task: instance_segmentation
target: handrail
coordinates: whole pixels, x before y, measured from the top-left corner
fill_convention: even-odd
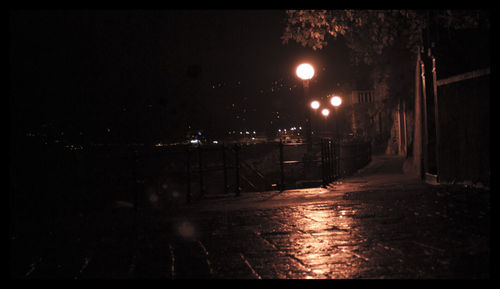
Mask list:
[[[257,190],[256,186],[249,180],[243,175],[240,175],[241,179],[242,179],[246,182],[255,190]]]
[[[240,164],[244,165],[245,166],[259,178],[262,182],[264,186],[264,188],[268,187],[272,186],[271,185],[261,172],[257,169],[243,160],[240,160]],[[255,190],[256,188],[252,183],[251,185]],[[248,182],[249,182],[247,179],[245,180]],[[243,176],[242,174],[242,178],[244,178]]]
[[[249,164],[245,161],[244,160],[240,160],[240,164],[241,163],[246,166],[254,172],[258,176],[263,180],[265,180],[265,179],[262,173],[256,168]]]

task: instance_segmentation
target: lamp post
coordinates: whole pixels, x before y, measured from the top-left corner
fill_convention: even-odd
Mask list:
[[[310,103],[310,107],[314,110],[314,114],[313,118],[317,119],[316,115],[317,117],[317,112],[321,105],[319,101],[315,100],[314,100]],[[312,119],[311,121],[311,131],[313,130]],[[311,133],[312,135],[312,132]]]
[[[332,105],[335,109],[335,115],[336,113],[335,120],[335,124],[336,136],[338,142],[339,140],[339,131],[338,120],[339,116],[338,111],[339,108],[342,103],[342,98],[339,96],[332,96],[330,99],[331,106]]]
[[[309,85],[309,80],[313,77],[315,73],[314,68],[309,63],[303,63],[296,67],[296,75],[303,81],[304,95],[304,104],[308,103],[307,102]],[[305,104],[304,106],[305,110],[305,127],[306,133],[307,151],[308,155],[312,153],[312,141],[311,132],[310,113]]]
[[[342,103],[342,98],[338,96],[333,96],[330,98],[330,102],[333,107],[334,107],[335,111],[335,122],[336,140],[337,141],[333,143],[336,143],[334,151],[335,151],[335,165],[336,177],[337,179],[340,175],[340,147],[339,126],[338,124],[339,120],[339,115],[338,111],[340,106]]]
[[[330,113],[330,110],[327,108],[323,108],[321,112],[324,118],[324,130],[326,134],[327,128],[327,119]]]

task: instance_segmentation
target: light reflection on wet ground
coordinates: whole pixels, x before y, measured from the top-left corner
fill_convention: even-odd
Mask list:
[[[261,209],[255,207],[245,210],[229,210],[224,212],[224,218],[214,217],[220,213],[206,212],[220,222],[211,224],[219,229],[215,235],[209,230],[202,234],[202,239],[212,256],[218,254],[219,247],[224,247],[228,251],[243,252],[254,270],[263,278],[289,278],[312,279],[325,278],[329,279],[348,278],[455,278],[458,264],[452,264],[464,258],[472,258],[476,263],[487,255],[488,247],[482,249],[480,243],[488,245],[488,237],[476,235],[475,248],[467,253],[467,246],[460,239],[472,237],[461,231],[462,237],[458,237],[456,224],[427,213],[437,208],[423,202],[409,203],[399,197],[401,192],[394,191],[390,194],[385,193],[381,201],[363,202],[357,199],[352,200],[344,197],[329,201],[299,203],[293,202],[288,206],[279,206]],[[240,271],[224,272],[216,268],[217,278],[253,278]],[[414,214],[414,207],[419,208],[422,215],[429,216],[425,218]],[[214,262],[214,266],[226,266]]]
[[[324,205],[305,207],[290,216],[288,220],[297,225],[297,229],[306,233],[299,233],[292,253],[309,267],[311,271],[311,275],[306,276],[306,278],[328,278],[334,275],[341,275],[337,277],[349,278],[351,272],[348,263],[352,255],[350,246],[346,246],[352,234],[352,220],[348,214],[347,210],[334,211]]]
[[[163,212],[116,215],[116,223],[97,231],[95,225],[100,222],[89,222],[87,226],[99,238],[87,243],[80,241],[76,243],[65,242],[68,252],[81,251],[72,259],[61,246],[53,263],[46,255],[41,259],[33,254],[33,261],[20,264],[19,274],[32,278],[48,277],[79,278],[173,278],[283,279],[394,278],[489,278],[489,203],[483,202],[484,195],[458,189],[454,191],[444,188],[435,188],[417,183],[400,175],[370,177],[366,174],[326,189],[320,188],[256,194],[242,194],[240,198],[228,197],[223,200],[206,200],[192,205],[173,217],[166,217]],[[68,228],[75,224],[68,221]]]
[[[489,207],[454,212],[455,216],[451,217],[450,206],[455,209],[450,198],[445,202],[435,197],[444,195],[445,188],[432,188],[396,172],[392,176],[385,173],[374,177],[368,173],[346,181],[326,190],[321,188],[289,191],[261,196],[256,199],[266,199],[264,203],[246,201],[247,208],[226,203],[222,210],[225,216],[223,228],[227,228],[229,242],[219,239],[216,243],[232,250],[253,252],[246,258],[258,274],[264,278],[408,278],[463,278],[467,276],[477,276],[472,278],[481,278],[488,276],[489,252],[489,234],[487,228],[489,221],[479,215],[477,220],[466,215],[472,211],[489,211]],[[220,214],[220,210],[206,210],[206,216]],[[213,236],[207,232],[203,242],[211,243]],[[215,248],[207,244],[207,251]],[[469,264],[464,264],[462,260],[469,260]]]
[[[363,241],[361,237],[356,235],[356,230],[353,218],[354,210],[346,208],[337,211],[337,205],[311,204],[281,208],[260,210],[256,217],[252,216],[254,212],[236,212],[241,216],[239,226],[243,225],[241,234],[249,233],[245,239],[250,240],[256,236],[262,240],[252,240],[246,248],[244,242],[238,245],[225,243],[225,247],[243,251],[257,251],[254,255],[249,257],[249,262],[258,264],[260,259],[267,259],[278,266],[273,267],[275,272],[270,272],[268,266],[261,267],[257,266],[257,270],[261,270],[263,276],[269,278],[355,278],[357,268],[355,264],[369,260],[359,254],[359,242]],[[204,242],[210,245],[212,236],[207,236]],[[228,220],[229,226],[239,224],[234,220]],[[285,272],[278,268],[286,268]],[[220,240],[216,244],[221,245]]]

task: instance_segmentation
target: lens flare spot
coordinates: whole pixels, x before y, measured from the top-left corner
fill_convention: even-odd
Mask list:
[[[184,221],[179,227],[178,229],[181,236],[185,238],[192,238],[194,235],[195,231],[194,227],[190,222],[186,221]]]

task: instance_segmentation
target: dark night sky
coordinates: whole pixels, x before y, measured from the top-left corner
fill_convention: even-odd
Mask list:
[[[316,52],[293,43],[283,45],[280,38],[285,24],[285,13],[281,10],[188,10],[184,11],[164,10],[46,11],[10,11],[10,93],[11,130],[21,133],[47,122],[70,130],[101,133],[110,126],[119,135],[133,134],[171,136],[186,130],[189,126],[214,133],[233,128],[264,129],[272,118],[272,111],[279,111],[282,116],[291,115],[290,125],[303,117],[299,112],[301,87],[294,75],[294,68],[301,59],[312,58],[318,65],[318,72],[312,93],[324,93],[348,79],[346,49],[340,44],[331,43],[324,51]],[[238,114],[242,116],[236,121],[233,117]]]

